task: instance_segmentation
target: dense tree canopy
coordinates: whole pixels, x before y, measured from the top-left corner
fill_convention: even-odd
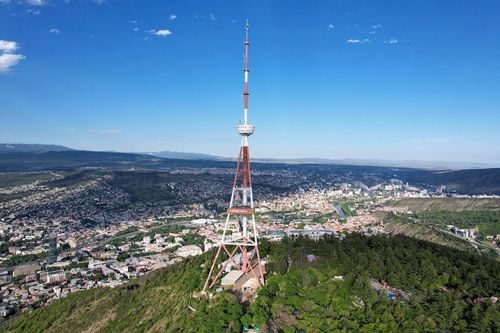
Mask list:
[[[491,303],[490,296],[500,296],[500,264],[494,260],[403,236],[379,236],[367,237],[357,234],[351,234],[342,239],[332,237],[316,242],[307,239],[285,240],[279,243],[262,243],[262,257],[270,255],[266,286],[260,290],[257,299],[251,305],[239,304],[235,295],[228,292],[216,293],[211,300],[191,297],[193,291],[200,291],[213,253],[197,257],[164,270],[155,272],[115,289],[97,289],[73,294],[52,304],[22,315],[4,325],[3,330],[13,332],[240,332],[243,325],[259,325],[264,332],[271,326],[282,332],[333,332],[337,331],[366,332],[493,332],[500,327],[500,303]],[[391,287],[406,295],[389,300],[385,291],[379,293],[371,286],[372,281],[386,282]]]
[[[318,243],[304,238],[273,245],[270,251],[274,259],[269,266],[271,273],[268,277],[266,286],[259,292],[259,297],[250,307],[248,313],[252,315],[255,323],[263,323],[271,318],[277,328],[285,332],[294,332],[301,329],[310,332],[328,332],[338,330],[373,332],[463,331],[494,332],[500,325],[500,309],[498,304],[492,304],[488,297],[500,294],[500,265],[496,261],[422,241],[400,236],[396,237],[377,236],[368,238],[358,234],[352,234],[341,240],[332,237]],[[409,297],[390,301],[385,293],[378,295],[370,284],[371,280],[384,281],[393,289],[400,290]],[[314,254],[316,260],[309,264],[306,254]],[[334,276],[344,276],[344,281],[337,280]]]

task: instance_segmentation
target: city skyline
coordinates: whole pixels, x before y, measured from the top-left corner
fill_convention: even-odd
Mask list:
[[[394,5],[388,2],[374,5],[367,1],[320,1],[313,7],[302,1],[283,5],[278,2],[250,1],[227,3],[223,1],[152,1],[139,6],[130,1],[18,1],[0,0],[0,13],[0,142],[59,144],[79,149],[136,152],[159,151],[185,151],[232,157],[237,139],[236,124],[241,119],[243,54],[241,50],[242,28],[247,17],[251,23],[250,119],[259,134],[252,143],[254,157],[409,160],[500,163],[500,134],[497,129],[500,119],[499,75],[500,55],[500,29],[496,23],[500,10],[500,3],[486,0],[480,4],[460,1],[450,5],[429,1]]]

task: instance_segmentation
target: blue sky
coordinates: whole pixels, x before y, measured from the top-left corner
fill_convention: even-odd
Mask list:
[[[500,163],[500,1],[467,1],[357,1],[188,0],[138,1],[116,0],[0,0],[0,142],[53,143],[83,149],[129,151],[154,151],[167,150],[209,153],[224,156],[236,156],[240,140],[234,127],[242,117],[242,99],[244,18],[250,19],[250,119],[257,127],[251,142],[252,155],[258,157],[294,157],[408,159]]]

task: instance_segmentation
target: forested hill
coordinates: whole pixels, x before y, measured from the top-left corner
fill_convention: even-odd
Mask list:
[[[500,168],[493,168],[489,169],[475,169],[465,170],[443,171],[437,171],[405,172],[402,178],[413,184],[440,185],[444,185],[451,189],[453,189],[460,193],[479,194],[500,194]]]
[[[52,304],[22,315],[0,328],[6,332],[241,332],[242,325],[260,325],[261,331],[298,332],[329,332],[334,331],[365,332],[495,332],[500,326],[500,303],[491,303],[490,296],[500,296],[500,264],[493,260],[406,237],[375,236],[371,238],[352,233],[344,239],[330,238],[318,242],[302,239],[273,244],[262,243],[263,256],[269,254],[271,259],[268,269],[267,284],[259,293],[257,300],[248,307],[238,304],[234,295],[225,292],[216,294],[212,300],[190,298],[191,292],[200,290],[207,271],[211,253],[145,276],[116,289],[97,289],[73,294]],[[384,286],[389,289],[374,290],[374,286]]]

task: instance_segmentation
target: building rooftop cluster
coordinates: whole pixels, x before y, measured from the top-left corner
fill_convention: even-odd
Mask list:
[[[162,231],[163,227],[154,225],[150,221],[140,224],[131,231],[130,224],[122,224],[120,230],[116,226],[112,227],[116,235],[121,233],[126,237],[107,238],[103,241],[100,237],[84,240],[77,240],[59,235],[58,240],[59,250],[64,243],[66,249],[60,252],[55,263],[51,264],[45,259],[41,259],[9,267],[0,268],[0,290],[2,294],[2,300],[0,306],[5,317],[28,310],[39,304],[44,304],[65,296],[72,292],[98,287],[115,287],[124,283],[131,278],[177,263],[187,257],[202,254],[204,246],[202,238],[196,238],[196,231],[182,226],[175,232],[168,232]],[[110,230],[101,230],[100,234],[108,234]]]

